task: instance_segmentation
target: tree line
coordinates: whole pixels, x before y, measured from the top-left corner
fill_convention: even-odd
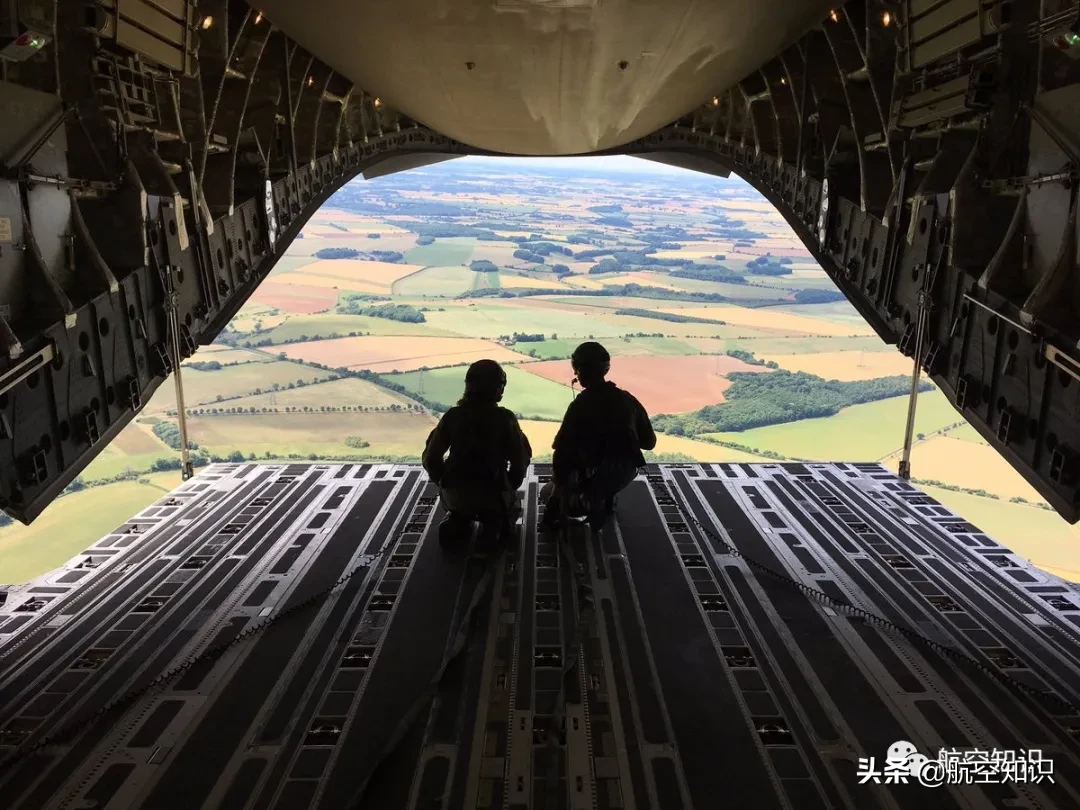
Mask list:
[[[720,325],[726,325],[726,322],[721,320],[697,317],[665,312],[636,308],[615,309],[613,314],[654,319],[678,323],[696,323]]]
[[[352,298],[344,306],[340,307],[340,311],[346,314],[359,315],[387,319],[399,322],[416,323],[423,323],[427,321],[423,312],[411,305],[405,304],[389,304],[371,305]]]
[[[305,414],[359,412],[365,413],[386,412],[423,412],[423,406],[411,403],[406,405],[394,403],[386,406],[349,405],[292,406],[252,406],[212,407],[198,407],[185,410],[187,416],[269,415],[286,413],[293,414]],[[179,449],[178,428],[176,428],[176,445],[167,441],[173,449]],[[164,422],[164,426],[177,427],[171,423]],[[169,410],[169,415],[175,415],[175,410]]]
[[[753,352],[737,349],[732,349],[725,352],[726,355],[740,360],[749,365],[767,367],[773,369],[779,368],[779,365],[774,361],[764,361],[756,357]]]
[[[521,333],[515,332],[510,335],[502,335],[497,339],[506,343],[518,343],[543,342],[548,338],[542,333]],[[553,335],[553,339],[558,339]]]
[[[845,407],[907,394],[910,389],[910,378],[901,375],[851,382],[828,380],[812,374],[777,370],[770,373],[733,372],[726,375],[732,384],[726,391],[724,403],[707,406],[691,413],[653,416],[652,421],[656,430],[674,435],[691,436],[706,433],[738,431],[813,418],[832,416]],[[933,390],[933,385],[923,381],[920,391]]]
[[[712,303],[733,303],[746,308],[763,308],[791,303],[791,300],[774,298],[735,298],[718,293],[697,292],[673,290],[634,283],[605,285],[600,289],[568,289],[557,292],[559,296],[634,297],[650,299]],[[547,296],[553,295],[550,288],[524,288],[492,288],[466,291],[458,295],[458,299],[495,297],[504,298]],[[846,299],[841,293],[829,290],[808,290],[795,293],[795,303],[826,303]],[[678,275],[674,271],[669,275]]]
[[[632,283],[606,285],[601,289],[570,289],[558,291],[560,296],[588,296],[633,297],[666,300],[711,303],[737,303],[742,306],[753,306],[756,301],[738,300],[716,293],[681,291]],[[540,296],[552,296],[552,290],[545,288],[517,288],[510,290],[501,288],[494,289],[471,290],[460,294],[457,298],[501,297],[506,298]]]

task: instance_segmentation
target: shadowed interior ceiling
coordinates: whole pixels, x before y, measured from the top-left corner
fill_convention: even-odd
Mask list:
[[[776,53],[822,19],[830,7],[828,2],[780,0],[425,0],[325,0],[317,4],[270,0],[261,4],[266,15],[296,41],[360,87],[414,119],[469,146],[503,153],[569,155],[618,147],[659,129],[732,85],[761,65],[762,54]]]

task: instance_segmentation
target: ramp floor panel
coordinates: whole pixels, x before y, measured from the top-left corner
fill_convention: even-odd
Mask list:
[[[416,465],[213,465],[54,572],[9,590],[0,611],[0,794],[3,807],[170,810],[458,808],[561,810],[764,808],[1080,808],[1080,590],[1035,568],[923,493],[876,464],[652,465],[620,495],[615,515],[597,536],[578,526],[558,537],[540,529],[537,495],[550,470],[536,466],[521,489],[521,519],[510,544],[494,553],[443,549],[436,534],[442,514],[435,489]],[[941,749],[957,749],[949,774],[919,777],[886,761],[898,740],[936,761]]]

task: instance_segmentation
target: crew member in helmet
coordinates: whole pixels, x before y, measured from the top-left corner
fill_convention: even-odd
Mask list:
[[[513,413],[500,405],[508,378],[497,362],[486,359],[473,363],[466,373],[464,394],[457,404],[446,412],[428,437],[422,459],[424,468],[440,489],[440,499],[449,514],[440,526],[440,543],[446,545],[467,539],[476,520],[481,524],[480,542],[489,546],[512,529],[516,505],[516,492],[523,482],[532,454],[532,450]]]
[[[614,507],[614,495],[634,480],[638,469],[646,463],[642,450],[652,450],[656,444],[656,437],[646,410],[633,395],[605,379],[610,369],[610,354],[598,342],[585,342],[577,348],[571,358],[574,373],[583,390],[569,406],[553,443],[553,485],[549,490],[544,518],[545,525],[554,525],[562,508],[588,516],[593,529],[599,529]]]

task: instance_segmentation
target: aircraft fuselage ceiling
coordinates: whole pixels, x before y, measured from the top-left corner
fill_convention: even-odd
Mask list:
[[[746,179],[776,206],[844,294],[883,338],[914,358],[982,435],[1070,522],[1080,517],[1080,292],[1077,269],[1077,211],[1080,158],[1080,29],[1074,0],[857,0],[837,6],[810,0],[392,0],[246,3],[242,0],[101,0],[82,2],[0,1],[0,507],[23,522],[34,519],[133,417],[178,363],[215,337],[267,274],[312,213],[345,181],[468,154],[545,155],[630,154]]]

